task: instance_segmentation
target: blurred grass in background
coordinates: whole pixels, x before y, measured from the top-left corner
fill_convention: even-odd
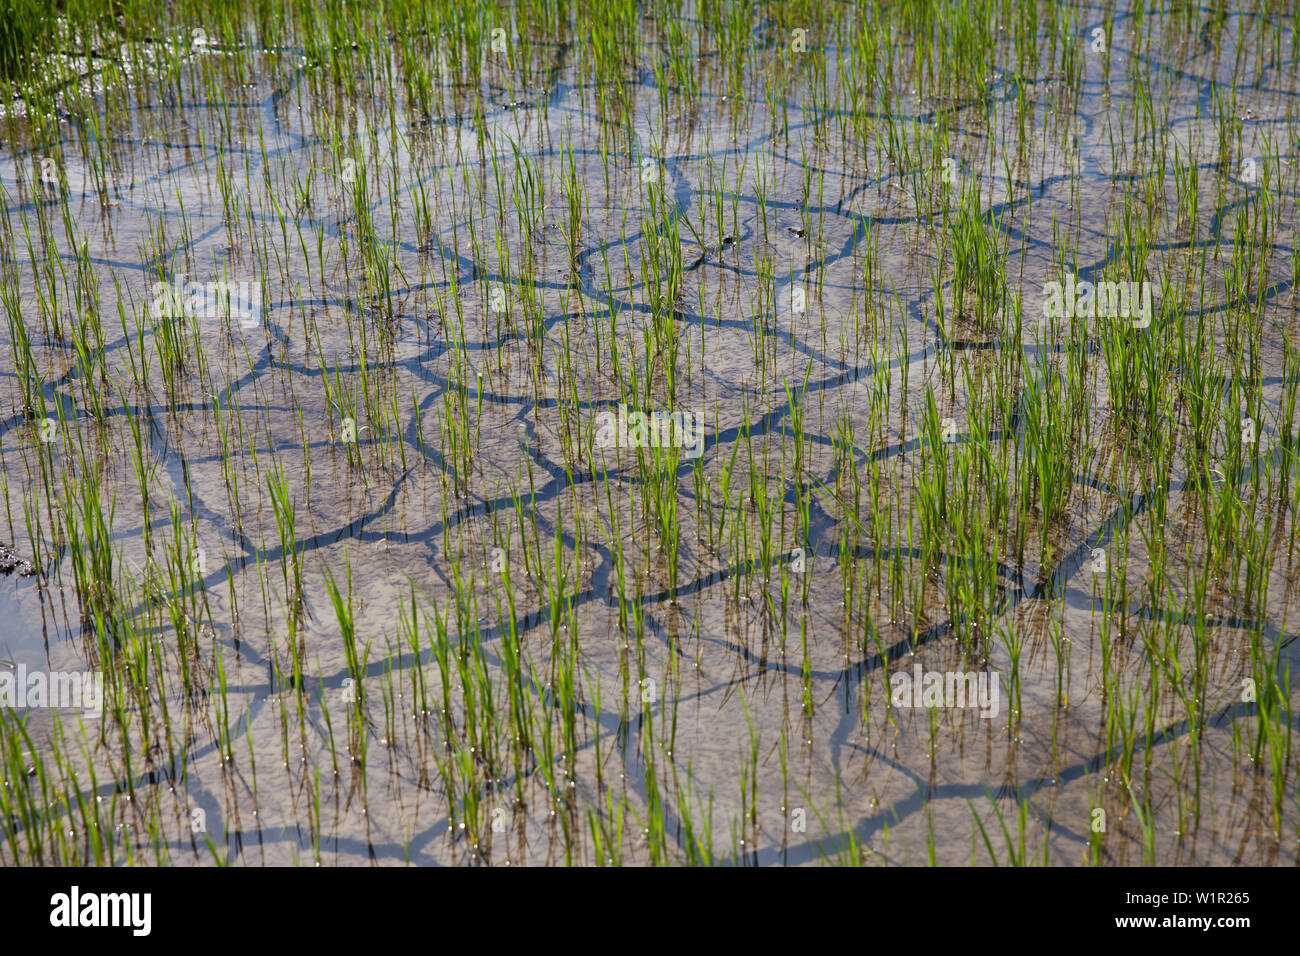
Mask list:
[[[18,79],[24,76],[30,64],[30,55],[48,40],[52,30],[56,7],[45,0],[0,0],[0,79]]]

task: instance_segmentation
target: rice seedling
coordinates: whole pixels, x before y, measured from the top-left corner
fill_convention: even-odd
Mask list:
[[[1065,3],[764,4],[726,0],[488,4],[290,0],[283,4],[77,0],[0,25],[0,308],[0,495],[4,501],[0,643],[0,859],[4,864],[216,864],[981,865],[1294,863],[1300,843],[1295,755],[1297,436],[1300,147],[1290,81],[1300,35],[1278,12],[1125,2],[1100,18]]]

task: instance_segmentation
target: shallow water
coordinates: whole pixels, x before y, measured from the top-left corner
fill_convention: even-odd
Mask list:
[[[935,241],[916,198],[944,180],[830,140],[797,79],[778,117],[762,99],[759,73],[746,74],[747,101],[669,91],[666,114],[650,71],[631,86],[631,129],[601,122],[596,88],[566,58],[566,43],[537,45],[554,79],[526,87],[505,65],[487,62],[480,87],[447,82],[444,113],[422,121],[375,98],[340,104],[315,98],[298,51],[254,54],[252,87],[222,80],[215,52],[188,57],[180,102],[140,101],[113,145],[106,205],[71,121],[59,146],[60,198],[40,195],[38,149],[15,141],[0,156],[8,213],[6,265],[44,382],[40,394],[67,422],[50,450],[24,400],[9,328],[0,357],[0,440],[11,541],[42,568],[39,579],[0,579],[0,655],[35,669],[102,668],[53,513],[77,508],[72,486],[43,486],[40,455],[67,481],[91,473],[112,519],[114,614],[158,638],[150,695],[103,737],[50,710],[23,715],[36,742],[83,734],[98,793],[138,860],[154,861],[157,841],[129,833],[160,817],[170,862],[512,863],[680,860],[704,831],[716,857],[744,864],[982,862],[1014,856],[1020,811],[1028,860],[1082,864],[1100,807],[1102,863],[1275,864],[1296,862],[1296,777],[1287,768],[1275,825],[1272,773],[1249,756],[1260,717],[1240,693],[1253,639],[1281,670],[1297,661],[1291,505],[1255,500],[1241,521],[1275,513],[1262,606],[1234,587],[1188,602],[1201,624],[1170,600],[1207,554],[1200,504],[1179,458],[1160,527],[1168,586],[1150,593],[1152,500],[1136,477],[1151,456],[1116,438],[1104,328],[1074,346],[1041,337],[1035,317],[1070,236],[1080,280],[1120,279],[1126,259],[1117,212],[1130,196],[1161,225],[1146,272],[1188,284],[1180,315],[1209,317],[1219,355],[1244,347],[1218,318],[1242,307],[1227,291],[1236,218],[1254,187],[1223,178],[1211,90],[1232,82],[1234,62],[1189,35],[1158,36],[1138,59],[1161,94],[1160,136],[1137,129],[1129,76],[1088,61],[1077,105],[1052,76],[994,75],[986,103],[901,95],[888,110],[912,138],[947,129],[958,185],[973,185],[1027,321],[998,335],[955,315],[951,251]],[[1061,381],[1072,350],[1084,352],[1087,432],[1067,452],[1074,472],[1065,516],[1017,556],[1001,540],[985,606],[950,606],[948,585],[968,575],[942,556],[922,567],[916,483],[936,454],[922,433],[928,384],[963,446],[977,427],[1021,450],[1033,401]],[[1236,91],[1241,156],[1278,155],[1273,245],[1262,253],[1267,328],[1295,328],[1295,61],[1252,61]],[[675,457],[652,483],[629,451],[573,449],[618,402],[703,416],[703,455]],[[255,323],[201,315],[178,322],[189,359],[166,383],[151,284],[178,277],[263,283]],[[102,322],[108,386],[45,327],[37,288],[52,263],[75,275],[79,249]],[[889,706],[891,673],[996,672],[1003,688],[996,714]],[[1259,407],[1280,410],[1293,372],[1279,333],[1256,341]],[[1198,219],[1180,223],[1172,165],[1162,180],[1154,156],[1175,148],[1200,169]],[[1104,667],[1131,700],[1137,743],[1108,739]],[[519,754],[509,740],[513,685],[540,726],[557,739]],[[198,598],[173,593],[164,570],[178,539],[183,566],[201,549]],[[1277,415],[1260,421],[1259,470],[1289,468]],[[568,149],[587,202],[575,255],[568,248]],[[352,666],[326,577],[350,600],[363,662]],[[654,245],[681,256],[681,288],[655,287]],[[662,533],[642,494],[676,495],[678,531]],[[1019,83],[1033,86],[1025,163],[1017,160]],[[221,659],[226,694],[185,695],[183,657],[210,689]],[[856,521],[840,430],[846,422],[863,487]],[[351,172],[326,149],[332,119],[362,160]],[[448,617],[451,668],[432,649],[431,605]],[[472,437],[467,463],[442,432],[461,413]],[[1127,64],[1129,15],[1115,14],[1110,55]],[[293,504],[294,541],[285,540],[269,481]],[[591,837],[627,808],[616,854]],[[217,104],[188,80],[215,73],[228,94]],[[1224,49],[1253,24],[1233,15],[1220,26]],[[561,733],[570,692],[580,703],[568,753]],[[1014,384],[1000,378],[1018,341],[1027,359]],[[719,539],[715,515],[732,460],[729,513]],[[509,666],[510,620],[532,671]],[[667,830],[663,849],[633,821],[652,817]],[[203,809],[214,850],[190,830],[194,808]],[[494,702],[498,723],[466,707],[481,692]],[[22,516],[33,506],[49,519],[34,541]],[[413,595],[419,607],[416,647],[403,637]],[[526,214],[531,176],[548,206]],[[670,328],[676,365],[652,330]],[[888,127],[865,100],[857,120]],[[445,684],[455,730],[438,719]],[[367,279],[368,251],[390,284]],[[148,473],[148,535],[138,470]]]

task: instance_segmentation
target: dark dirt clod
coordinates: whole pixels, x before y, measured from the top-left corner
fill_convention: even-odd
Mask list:
[[[20,557],[12,549],[0,543],[0,572],[7,575],[15,572],[20,576],[26,577],[36,574],[36,569],[32,561]]]

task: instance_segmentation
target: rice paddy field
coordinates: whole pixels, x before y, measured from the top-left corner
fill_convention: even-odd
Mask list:
[[[1300,386],[1300,35],[1293,3],[751,0],[288,1],[12,0],[0,43],[0,865],[1295,865],[1300,847],[1297,390]]]

